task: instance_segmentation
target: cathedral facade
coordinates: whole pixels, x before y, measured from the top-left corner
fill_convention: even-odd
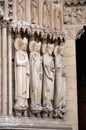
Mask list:
[[[79,107],[79,100],[82,95],[79,94],[79,86],[83,78],[77,75],[80,75],[79,71],[82,72],[81,68],[79,68],[83,64],[79,63],[79,59],[83,59],[78,56],[81,51],[82,50],[78,51],[79,47],[78,46],[80,42],[85,42],[85,33],[86,29],[85,25],[86,21],[86,0],[0,0],[0,129],[12,129],[43,130],[78,130],[79,118],[79,109],[82,107]],[[84,36],[84,40],[80,41],[81,37],[83,39]],[[81,64],[78,68],[77,64]]]

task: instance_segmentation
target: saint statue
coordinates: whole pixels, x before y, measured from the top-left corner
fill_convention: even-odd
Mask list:
[[[50,27],[50,1],[46,0],[44,0],[43,5],[43,25],[47,27]]]
[[[0,9],[0,19],[3,19],[4,15],[4,12],[1,6]]]
[[[31,107],[31,111],[33,115],[38,114],[36,115],[40,114],[40,113],[42,110],[41,100],[42,92],[42,58],[40,54],[41,42],[31,41],[30,44],[30,52],[31,50],[30,55],[30,67],[31,71],[30,90]]]
[[[43,111],[45,116],[46,116],[52,112],[53,110],[53,103],[54,89],[54,63],[52,55],[54,47],[54,45],[49,43],[47,46],[47,51],[43,56],[43,69],[44,73],[43,86]]]
[[[26,16],[25,8],[26,0],[18,0],[17,3],[17,14],[18,20],[25,20],[25,14]]]
[[[27,110],[28,106],[29,91],[29,87],[30,73],[30,69],[28,57],[27,51],[26,53],[28,42],[28,40],[25,36],[23,39],[20,37],[18,37],[17,39],[16,37],[15,44],[16,51],[15,56],[15,100],[16,100],[14,108],[16,112],[17,111],[21,113]]]
[[[59,46],[57,45],[54,50],[55,58],[55,90],[54,99],[55,97],[54,102],[54,106],[55,110],[54,113],[55,111],[54,116],[55,117],[63,118],[64,113],[65,115],[66,109],[65,110],[66,102],[66,86],[65,75],[66,77],[65,70],[65,65],[63,56],[64,54],[64,46]]]
[[[31,18],[32,16],[31,21],[31,22],[37,24],[38,22],[38,0],[32,0],[31,3],[32,1],[31,5],[32,5],[31,9],[32,7],[32,11]]]
[[[61,12],[59,6],[59,4],[55,4],[54,13],[54,22],[55,20],[54,25],[56,29],[60,29],[61,17]]]

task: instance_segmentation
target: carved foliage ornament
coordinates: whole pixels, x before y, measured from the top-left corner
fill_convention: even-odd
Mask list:
[[[83,6],[78,5],[80,6],[66,6],[65,4],[64,8],[64,12],[63,17],[64,24],[74,24],[72,25],[77,24],[85,24],[86,22],[86,14],[85,16],[86,12],[86,6],[83,5]]]

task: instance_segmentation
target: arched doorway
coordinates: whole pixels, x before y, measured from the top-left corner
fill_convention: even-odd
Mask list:
[[[79,130],[86,130],[86,27],[82,27],[84,28],[80,31],[82,32],[79,32],[79,36],[76,40],[76,60],[77,76],[77,82],[78,98],[78,112],[79,126]]]

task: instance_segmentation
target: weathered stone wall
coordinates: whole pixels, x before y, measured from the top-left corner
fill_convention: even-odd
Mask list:
[[[72,123],[73,127],[73,130],[76,130],[74,129],[78,130],[78,112],[77,105],[78,107],[77,100],[77,91],[76,76],[76,55],[75,51],[76,53],[75,44],[75,40],[73,40],[69,39],[71,40],[66,40],[66,42],[65,47],[66,45],[65,54],[66,67],[67,77],[67,103],[68,113],[66,117],[68,121]]]

